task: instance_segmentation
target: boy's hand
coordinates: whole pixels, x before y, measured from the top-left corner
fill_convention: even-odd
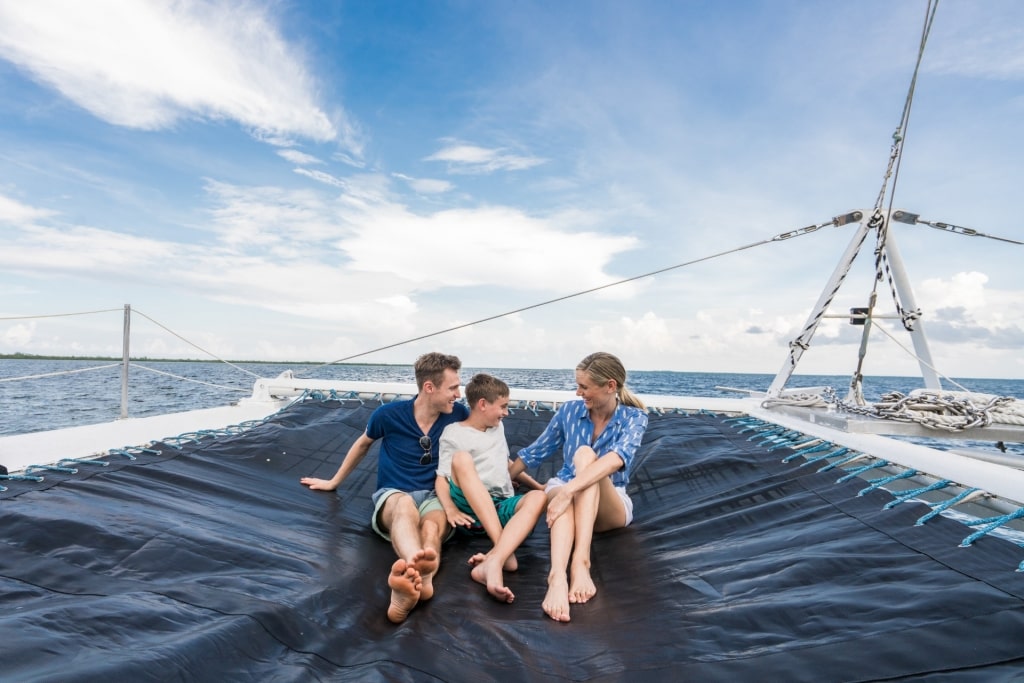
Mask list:
[[[451,510],[445,510],[448,523],[453,527],[461,526],[469,528],[475,523],[474,518],[458,509],[453,507]]]

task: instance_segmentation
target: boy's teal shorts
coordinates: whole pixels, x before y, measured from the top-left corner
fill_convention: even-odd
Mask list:
[[[474,523],[469,527],[458,527],[458,530],[472,534],[481,534],[486,532],[460,488],[449,480],[449,487],[451,498],[459,510],[473,517]],[[512,517],[523,494],[518,494],[505,499],[491,496],[500,522],[503,528]]]

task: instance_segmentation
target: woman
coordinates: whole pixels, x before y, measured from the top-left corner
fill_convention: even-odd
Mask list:
[[[548,590],[542,606],[547,615],[557,621],[570,621],[569,603],[585,603],[597,593],[591,575],[591,549],[593,533],[626,527],[632,520],[632,503],[625,491],[633,461],[648,422],[643,403],[625,387],[626,372],[620,360],[612,354],[599,351],[584,358],[576,368],[577,395],[583,400],[567,402],[559,407],[546,429],[534,443],[521,450],[511,468],[513,476],[551,457],[561,448],[564,464],[555,477],[548,481],[545,489],[548,499],[547,522],[550,529],[551,567],[548,577]]]

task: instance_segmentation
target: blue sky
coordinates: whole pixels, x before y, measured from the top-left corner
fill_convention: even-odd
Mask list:
[[[0,353],[120,355],[121,305],[133,305],[133,355],[202,358],[184,339],[223,359],[406,362],[425,350],[444,349],[474,367],[571,367],[591,350],[611,350],[635,370],[776,372],[854,230],[829,227],[803,237],[733,250],[876,203],[912,72],[927,3],[880,1],[396,2],[0,1]],[[893,204],[924,217],[1024,242],[1019,184],[1024,147],[1024,2],[941,0],[919,79]],[[1024,377],[1024,247],[915,226],[894,228],[941,373],[953,377]],[[855,367],[860,329],[828,318],[805,355],[799,371],[847,374]],[[694,265],[382,351],[367,351],[669,266],[721,255]],[[833,304],[834,314],[866,304],[873,281],[873,236]],[[876,334],[864,365],[867,374],[914,374],[917,362],[884,334]],[[881,287],[879,309],[892,311],[891,296]],[[111,309],[88,316],[26,317]]]

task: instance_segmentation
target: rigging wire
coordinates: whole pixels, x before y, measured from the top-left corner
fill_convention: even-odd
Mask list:
[[[89,315],[98,313],[117,312],[123,311],[123,308],[118,308],[114,309],[105,309],[90,311],[42,315],[18,316],[6,316],[0,317],[0,321],[13,320],[40,319],[45,318],[66,317],[70,316]]]
[[[889,269],[885,248],[889,223],[887,216],[892,214],[896,188],[916,85],[925,49],[938,6],[938,0],[928,0],[917,57],[900,120],[894,133],[889,161],[870,221],[876,225],[877,232],[876,261],[876,275],[869,298],[867,314],[862,332],[856,367],[849,384],[849,397],[858,403],[863,403],[863,369],[871,327],[871,317],[877,304],[878,286]],[[890,287],[897,310],[907,325],[905,313],[890,279]],[[887,191],[889,195],[889,213],[883,216],[882,209]],[[888,187],[891,177],[892,187]]]
[[[835,218],[825,222],[778,234],[772,237],[721,252],[616,281],[525,306],[458,325],[414,337],[341,358],[321,365],[308,368],[302,372],[310,372],[319,368],[345,362],[381,351],[390,349],[480,324],[581,296],[667,272],[749,249],[766,244],[808,234],[828,225],[841,225],[840,221],[848,217]]]
[[[213,358],[253,377],[259,378],[258,374],[237,365],[218,356],[183,337],[169,328],[142,312],[132,308],[132,313],[137,313],[164,330],[181,340]]]

